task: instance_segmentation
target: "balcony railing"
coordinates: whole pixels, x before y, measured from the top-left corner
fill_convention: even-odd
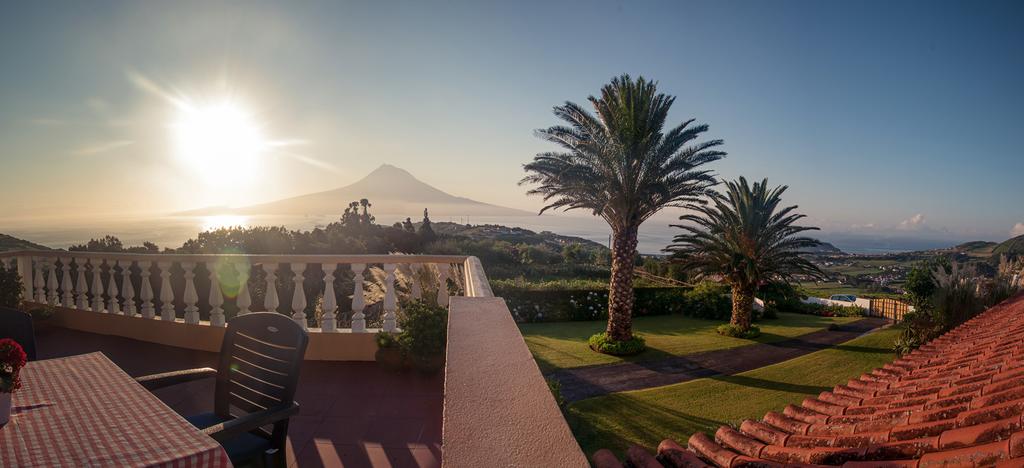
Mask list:
[[[258,311],[273,311],[289,314],[298,323],[313,332],[351,332],[392,331],[397,328],[397,310],[405,300],[427,299],[447,308],[450,296],[490,297],[492,293],[479,259],[464,256],[400,255],[242,255],[143,254],[47,251],[19,251],[0,254],[0,263],[17,270],[22,277],[25,301],[71,309],[149,319],[224,327],[227,317]]]

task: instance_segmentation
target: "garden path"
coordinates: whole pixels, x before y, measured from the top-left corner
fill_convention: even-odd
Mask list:
[[[561,385],[561,394],[566,401],[570,402],[621,391],[637,390],[673,384],[718,375],[731,375],[778,363],[830,347],[836,346],[889,323],[885,318],[866,318],[839,327],[835,330],[823,330],[783,341],[771,343],[759,343],[737,348],[711,351],[644,362],[627,362],[559,370],[545,376],[557,380]]]

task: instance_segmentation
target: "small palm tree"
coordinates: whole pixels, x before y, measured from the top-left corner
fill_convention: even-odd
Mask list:
[[[540,213],[552,209],[585,209],[604,219],[612,230],[612,260],[609,296],[607,336],[612,341],[632,340],[633,275],[639,225],[665,207],[700,203],[717,183],[712,173],[699,167],[723,157],[726,153],[716,150],[723,140],[693,143],[708,127],[688,120],[666,132],[664,128],[668,112],[675,98],[656,92],[656,84],[641,77],[635,80],[624,74],[602,88],[600,97],[588,97],[596,116],[571,101],[554,108],[554,114],[567,124],[536,131],[538,136],[561,147],[560,151],[541,153],[523,167],[528,174],[520,183],[538,184],[527,193],[541,195],[547,204]]]
[[[823,277],[824,273],[800,254],[802,250],[819,245],[820,241],[797,234],[819,228],[798,226],[793,223],[806,216],[793,213],[797,206],[779,207],[786,185],[769,190],[767,179],[750,186],[743,176],[738,181],[726,183],[725,194],[714,194],[712,204],[687,206],[697,212],[679,217],[694,224],[672,225],[684,230],[667,249],[686,267],[703,276],[718,275],[732,287],[732,313],[730,323],[744,333],[751,327],[751,312],[757,287],[765,281],[790,281],[794,275],[801,274]]]

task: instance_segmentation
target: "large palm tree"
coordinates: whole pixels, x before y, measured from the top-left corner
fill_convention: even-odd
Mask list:
[[[710,193],[717,180],[711,172],[700,167],[725,156],[724,152],[716,150],[723,140],[694,141],[709,128],[690,119],[665,132],[666,117],[675,97],[657,93],[656,84],[641,77],[635,80],[624,74],[603,87],[600,97],[588,97],[595,114],[572,102],[554,108],[554,112],[565,124],[536,131],[539,137],[560,146],[558,151],[541,153],[523,167],[528,174],[520,183],[537,185],[527,193],[542,195],[546,204],[540,213],[550,209],[585,209],[604,219],[612,230],[612,261],[609,294],[607,336],[614,341],[632,340],[633,275],[639,225],[664,207],[699,203]]]
[[[805,215],[793,213],[797,206],[780,208],[781,196],[788,187],[782,185],[769,190],[767,179],[750,186],[744,177],[734,182],[727,182],[724,194],[715,194],[711,204],[687,206],[696,212],[679,218],[692,224],[672,225],[684,230],[667,249],[686,266],[701,275],[722,277],[732,287],[732,314],[730,323],[743,332],[749,330],[751,323],[751,312],[758,285],[768,281],[790,281],[798,273],[822,278],[823,272],[800,254],[802,250],[819,245],[820,241],[797,234],[819,228],[794,225]]]

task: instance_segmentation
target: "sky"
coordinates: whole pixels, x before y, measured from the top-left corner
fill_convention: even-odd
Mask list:
[[[533,136],[533,130],[558,123],[550,109],[566,101],[583,102],[613,77],[626,72],[658,80],[659,90],[677,97],[669,120],[696,119],[711,126],[707,138],[723,138],[728,157],[710,166],[723,178],[747,177],[790,186],[785,198],[832,236],[899,236],[961,240],[1001,240],[1024,231],[1024,2],[803,1],[669,2],[113,2],[19,2],[6,6],[0,20],[0,218],[15,219],[131,213],[144,216],[213,205],[240,206],[347,185],[383,163],[393,164],[450,193],[500,205],[535,210],[543,204],[518,185],[524,163],[551,146]],[[247,132],[259,132],[259,165],[207,155],[181,157],[203,115],[234,112]]]

